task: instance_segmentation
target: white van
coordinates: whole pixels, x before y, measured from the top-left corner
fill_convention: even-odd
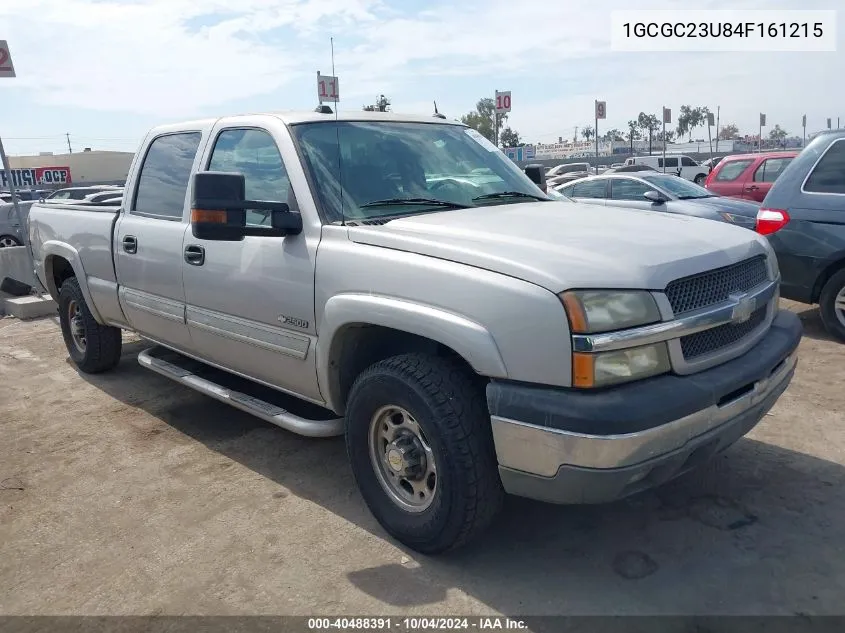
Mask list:
[[[644,165],[655,169],[662,172],[673,174],[694,182],[702,186],[709,172],[708,167],[701,165],[696,161],[685,155],[667,155],[665,159],[665,170],[664,167],[664,160],[662,156],[653,156],[632,157],[626,160],[624,165]]]

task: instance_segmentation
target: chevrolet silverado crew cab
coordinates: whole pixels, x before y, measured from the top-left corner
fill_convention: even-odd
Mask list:
[[[766,238],[744,229],[696,218],[600,207],[550,199],[530,178],[474,129],[435,117],[401,117],[395,114],[306,112],[237,116],[156,127],[146,136],[131,166],[121,204],[35,204],[27,221],[37,276],[57,301],[62,331],[71,360],[85,373],[114,369],[121,355],[121,330],[133,330],[151,345],[137,356],[142,366],[295,433],[317,437],[344,435],[354,476],[365,502],[387,532],[416,551],[435,554],[469,541],[492,521],[506,492],[555,503],[598,503],[623,497],[671,479],[725,449],[752,428],[785,390],[794,373],[801,326],[795,314],[778,309],[779,269]]]

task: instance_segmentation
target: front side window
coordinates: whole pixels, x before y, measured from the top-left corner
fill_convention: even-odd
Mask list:
[[[681,165],[685,167],[690,167],[699,166],[698,163],[697,163],[690,158],[685,156],[681,157]]]
[[[437,123],[333,121],[292,125],[291,129],[327,221],[358,220],[442,210],[468,206],[483,206],[549,199],[513,162],[475,130],[461,126]]]
[[[653,191],[654,189],[642,182],[635,180],[634,179],[611,179],[610,183],[611,187],[611,194],[610,198],[613,200],[636,201],[646,201],[644,194],[649,191]]]
[[[845,140],[836,140],[829,148],[807,179],[803,189],[808,192],[821,193],[832,193],[845,194],[845,145]]]
[[[721,168],[715,175],[714,180],[722,182],[727,182],[734,181],[742,175],[746,169],[753,161],[753,159],[746,159],[742,160],[723,162]]]
[[[181,219],[193,164],[202,135],[198,132],[187,132],[162,136],[155,139],[149,147],[141,169],[132,213],[173,220]]]
[[[706,189],[687,180],[673,175],[663,174],[649,174],[642,176],[642,179],[648,182],[680,199],[689,199],[713,197],[712,193]]]
[[[229,129],[221,132],[217,138],[208,167],[209,171],[235,172],[243,174],[245,179],[245,195],[248,200],[283,202],[289,205],[291,211],[298,211],[289,179],[276,143],[268,131],[255,129]],[[270,226],[270,213],[265,211],[246,210],[246,224],[253,226]]]

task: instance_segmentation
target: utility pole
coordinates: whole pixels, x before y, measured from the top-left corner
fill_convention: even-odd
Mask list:
[[[719,149],[720,130],[719,125],[720,125],[719,121],[720,113],[720,106],[717,106],[716,123],[716,130],[717,134],[716,143],[716,153],[718,153]]]
[[[577,144],[578,132],[578,126],[575,126],[574,129],[573,144]]]
[[[67,142],[69,153],[70,154],[72,154],[72,149],[71,144],[70,137],[69,133],[66,133]]]

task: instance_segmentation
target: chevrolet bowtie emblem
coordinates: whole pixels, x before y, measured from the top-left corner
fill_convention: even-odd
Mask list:
[[[740,324],[749,320],[756,307],[756,298],[741,294],[733,294],[729,297],[736,302],[731,315],[731,321],[736,324]]]

